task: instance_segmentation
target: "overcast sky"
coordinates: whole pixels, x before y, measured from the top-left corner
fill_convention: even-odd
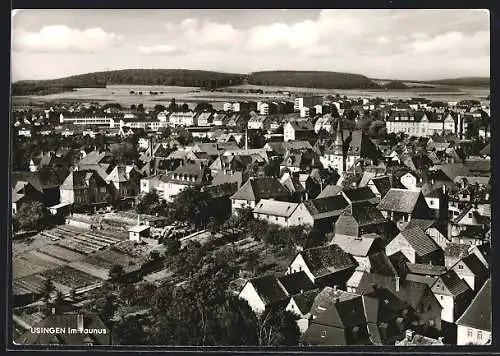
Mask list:
[[[211,70],[240,73],[262,70],[325,70],[358,73],[374,78],[407,79],[423,80],[469,76],[489,76],[490,64],[489,13],[485,10],[135,10],[18,10],[13,14],[12,80],[57,78],[69,75],[98,71],[135,68],[177,68]]]

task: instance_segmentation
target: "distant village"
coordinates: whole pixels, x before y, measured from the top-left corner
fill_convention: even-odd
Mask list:
[[[149,108],[140,103],[126,108],[114,103],[53,103],[35,107],[14,107],[11,118],[12,149],[11,204],[13,222],[12,255],[12,291],[14,342],[23,345],[108,345],[112,344],[308,346],[381,345],[491,345],[491,288],[490,265],[491,216],[491,119],[489,106],[473,100],[438,102],[420,98],[405,99],[349,98],[341,95],[290,97],[290,101],[236,101],[223,103],[223,110],[215,110],[209,101],[190,106],[174,101]],[[33,332],[34,328],[51,327],[99,330],[93,333]]]

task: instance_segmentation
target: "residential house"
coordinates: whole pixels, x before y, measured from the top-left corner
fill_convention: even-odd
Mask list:
[[[24,200],[33,200],[42,202],[47,207],[56,204],[60,201],[60,194],[59,187],[67,176],[67,172],[62,170],[61,171],[53,169],[42,169],[35,172],[12,172],[11,176],[12,190],[13,194],[12,198],[13,210],[17,211]]]
[[[317,119],[319,120],[315,122],[314,128],[315,134],[319,133],[319,131],[324,130],[329,133],[332,133],[334,129],[334,122],[335,120],[331,114],[327,114]]]
[[[112,186],[114,199],[119,199],[123,198],[132,197],[139,194],[140,188],[140,182],[142,175],[137,169],[134,165],[129,165],[125,166],[118,166],[114,167],[107,177],[106,182]]]
[[[419,228],[423,231],[429,236],[444,250],[449,243],[451,242],[448,238],[447,224],[438,220],[432,219],[412,219],[405,227],[404,229]]]
[[[367,324],[369,323],[376,327],[377,320],[370,320],[372,310],[365,310],[365,297],[356,294],[345,292],[336,288],[325,287],[316,297],[310,309],[311,319],[310,324],[308,328],[301,338],[302,343],[306,345],[322,346],[361,345],[369,345],[374,343]]]
[[[289,226],[307,225],[316,228],[324,233],[331,232],[334,224],[337,219],[348,205],[348,203],[342,195],[337,195],[324,198],[319,198],[307,200],[299,204],[289,219]]]
[[[473,295],[472,291],[465,281],[458,276],[453,270],[447,272],[438,276],[431,288],[432,291],[443,308],[441,316],[441,320],[446,322],[453,323],[461,316],[471,302]]]
[[[296,172],[311,171],[312,169],[321,167],[321,163],[318,154],[310,149],[305,150],[297,151],[287,151],[280,165],[280,172],[286,169],[291,172]]]
[[[396,297],[403,304],[397,308],[401,310],[399,317],[404,316],[411,316],[410,320],[410,324],[405,326],[411,327],[425,334],[431,330],[441,330],[441,316],[442,306],[436,298],[428,284],[404,279],[397,277],[386,276],[373,273],[363,273],[355,288],[356,293],[371,296],[382,301],[386,306],[397,305],[397,300],[391,303],[390,296]],[[383,325],[386,329],[381,334],[389,333],[389,325]],[[406,328],[400,328],[401,332]]]
[[[395,253],[402,252],[411,263],[431,263],[435,265],[444,265],[444,253],[440,246],[419,227],[407,229],[400,232],[386,247],[386,252],[388,256],[392,255]]]
[[[276,276],[272,275],[265,275],[248,280],[239,294],[239,298],[247,301],[249,305],[255,313],[263,313],[267,308],[283,304],[284,307],[288,303],[289,294]]]
[[[208,111],[204,111],[204,112],[199,113],[197,118],[198,120],[198,126],[212,126],[214,117],[213,113]]]
[[[316,135],[313,124],[309,121],[290,121],[284,125],[283,133],[285,142],[289,141],[300,140],[311,140],[316,138]]]
[[[486,268],[490,269],[490,243],[485,243],[480,245],[470,246],[467,253],[476,255]]]
[[[261,116],[255,115],[250,117],[247,124],[247,128],[253,130],[265,130],[267,131],[270,127],[270,120],[269,116],[263,115],[265,116]]]
[[[451,270],[455,271],[459,277],[465,281],[473,291],[479,290],[483,284],[489,277],[489,271],[483,264],[475,254],[469,254],[458,261],[455,265],[451,267]]]
[[[422,193],[418,191],[412,191],[405,189],[391,188],[380,202],[377,207],[387,219],[391,220],[397,224],[398,228],[402,229],[409,222],[414,218],[429,218],[429,209]]]
[[[162,181],[160,176],[154,175],[153,176],[145,177],[140,179],[140,194],[144,194],[156,192],[159,196],[163,197],[163,181]]]
[[[169,172],[161,178],[163,182],[163,198],[167,201],[171,202],[179,193],[189,187],[193,187],[200,188],[210,184],[211,177],[209,168],[204,164],[191,161],[180,166],[172,172]]]
[[[359,237],[355,237],[335,234],[329,244],[336,244],[343,250],[353,256],[357,263],[356,271],[364,271],[372,273],[386,274],[394,276],[398,274],[385,253],[381,237],[375,234],[367,234]]]
[[[185,127],[198,126],[198,124],[197,113],[192,111],[189,111],[185,112],[175,112],[171,113],[168,119],[169,119],[169,126],[173,127],[177,127],[180,126]]]
[[[296,321],[299,328],[300,333],[302,334],[308,329],[310,321],[311,316],[310,311],[313,304],[314,300],[320,291],[319,289],[312,289],[300,293],[294,294],[290,296],[290,300],[285,309],[286,310],[296,315],[298,319]]]
[[[492,312],[491,281],[489,278],[478,292],[469,306],[456,322],[457,326],[457,345],[484,345],[491,344],[492,332]]]
[[[293,213],[299,204],[295,203],[279,201],[270,199],[261,199],[256,205],[253,209],[253,214],[254,218],[264,220],[270,223],[278,225],[285,227],[289,227],[289,221],[290,217]]]
[[[366,201],[361,201],[359,202],[354,202],[346,207],[335,223],[335,234],[357,237],[371,233],[375,233],[380,235],[386,244],[394,236],[394,231],[390,231],[388,221],[375,206]]]
[[[250,177],[241,187],[236,193],[231,196],[232,208],[233,214],[237,214],[238,209],[250,208],[253,209],[261,199],[273,199],[283,201],[288,201],[290,198],[290,192],[282,185],[278,179],[265,177],[261,178],[256,178]]]
[[[76,207],[86,206],[107,203],[111,202],[113,198],[109,185],[97,171],[93,170],[75,170],[69,174],[60,187],[60,199],[61,203],[71,203]]]
[[[314,284],[319,287],[330,286],[336,285],[340,287],[344,286],[358,264],[353,257],[344,251],[337,245],[332,245],[325,246],[306,249],[298,253],[288,267],[286,274],[296,273],[294,272],[304,271]]]

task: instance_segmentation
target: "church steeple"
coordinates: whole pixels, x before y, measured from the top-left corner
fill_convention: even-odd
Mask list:
[[[342,127],[341,118],[338,118],[337,125],[336,136],[333,147],[334,167],[340,175],[342,173],[346,170],[346,163],[344,155],[344,147],[343,132]]]
[[[337,124],[336,137],[334,142],[335,154],[338,155],[343,155],[343,146],[344,142],[343,137],[343,133],[341,121],[340,117],[337,122]]]

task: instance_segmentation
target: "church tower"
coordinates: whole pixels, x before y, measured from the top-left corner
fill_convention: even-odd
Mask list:
[[[341,118],[339,118],[337,122],[336,138],[333,145],[334,167],[340,175],[346,170],[346,164],[344,154],[344,148],[343,131],[342,127]]]

